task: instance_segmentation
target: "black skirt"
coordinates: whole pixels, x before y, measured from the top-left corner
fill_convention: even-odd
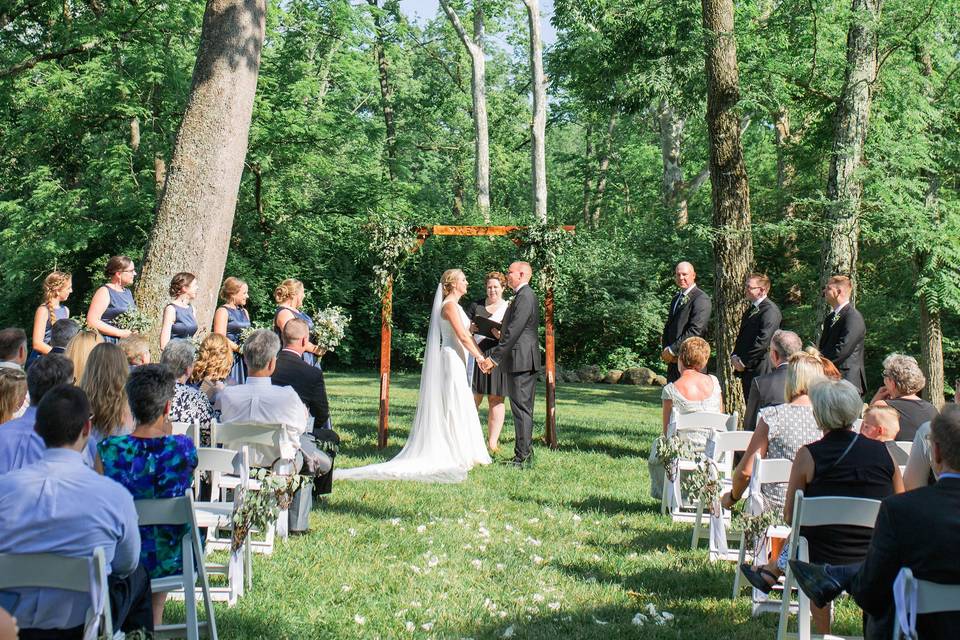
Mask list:
[[[482,372],[479,366],[475,365],[473,370],[472,389],[475,394],[501,396],[507,396],[509,380],[507,375],[502,366],[496,366],[488,375]],[[497,340],[485,340],[478,344],[478,347],[485,356],[489,356],[490,353],[497,344]]]

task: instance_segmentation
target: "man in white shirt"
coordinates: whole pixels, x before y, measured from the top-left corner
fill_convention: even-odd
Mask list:
[[[25,332],[19,328],[7,328],[0,331],[0,367],[14,368],[22,370],[27,358],[27,338]]]

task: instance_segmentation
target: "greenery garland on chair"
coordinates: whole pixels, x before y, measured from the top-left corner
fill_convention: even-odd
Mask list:
[[[664,468],[668,481],[672,483],[676,480],[679,469],[678,464],[679,460],[690,457],[692,453],[692,448],[689,442],[675,436],[669,438],[665,435],[661,435],[654,441],[653,446],[657,452],[657,456]]]
[[[251,474],[251,478],[258,480],[261,486],[260,490],[249,490],[243,493],[241,505],[233,515],[233,528],[231,538],[231,551],[236,551],[242,546],[250,531],[254,529],[264,531],[277,520],[280,511],[289,508],[296,492],[305,481],[305,477],[298,474],[283,476],[271,473],[268,469],[256,469]]]
[[[704,504],[712,515],[719,517],[722,512],[720,502],[720,497],[723,491],[723,483],[719,476],[716,462],[702,453],[697,453],[695,459],[697,468],[687,476],[683,484],[689,495]]]

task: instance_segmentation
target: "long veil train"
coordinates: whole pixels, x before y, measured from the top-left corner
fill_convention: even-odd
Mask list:
[[[453,483],[463,481],[473,465],[490,463],[472,394],[466,381],[464,351],[448,323],[442,319],[441,310],[444,298],[443,285],[438,285],[432,306],[420,382],[417,407],[407,442],[401,451],[391,460],[381,463],[334,471],[334,479],[371,480],[406,480]],[[465,321],[466,315],[460,310],[461,318]]]

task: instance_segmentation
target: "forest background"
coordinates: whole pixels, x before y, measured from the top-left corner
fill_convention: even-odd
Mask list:
[[[354,318],[344,345],[324,360],[330,368],[370,369],[378,360],[379,301],[372,287],[377,257],[370,247],[369,220],[384,217],[412,224],[531,224],[531,78],[524,4],[499,0],[447,3],[471,33],[483,26],[489,132],[489,210],[477,193],[470,53],[442,9],[434,18],[412,22],[394,1],[286,0],[268,3],[258,85],[225,273],[249,282],[253,319],[268,324],[273,316],[272,290],[284,277],[300,277],[309,293],[307,308],[342,305]],[[857,215],[857,305],[867,320],[867,372],[871,388],[880,384],[881,359],[893,350],[921,357],[933,322],[941,332],[947,394],[960,371],[960,17],[949,0],[833,0],[747,0],[736,4],[735,36],[740,76],[738,110],[749,193],[753,269],[770,274],[786,327],[815,342],[824,238],[832,234],[828,186],[838,103],[846,85],[851,25],[864,20],[875,48],[868,133],[855,176],[863,191]],[[575,240],[561,257],[556,292],[558,364],[567,369],[590,363],[611,368],[646,365],[661,371],[659,337],[673,289],[671,268],[681,258],[695,263],[701,287],[712,294],[717,276],[712,212],[703,29],[700,3],[687,0],[556,0],[552,20],[557,39],[544,51],[549,98],[546,150],[549,224],[577,224]],[[140,267],[188,97],[205,7],[195,0],[0,0],[0,325],[29,327],[44,274],[55,267],[74,273],[73,315],[83,314],[108,256],[126,252]],[[461,266],[471,281],[470,297],[481,297],[483,273],[506,268],[516,249],[503,238],[433,238],[404,265],[394,290],[394,366],[416,368],[423,348],[431,298],[442,270]]]

